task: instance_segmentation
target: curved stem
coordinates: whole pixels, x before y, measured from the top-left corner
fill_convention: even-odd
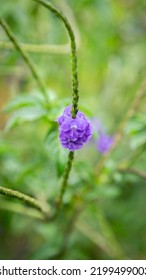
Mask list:
[[[51,213],[49,213],[49,209],[46,209],[38,200],[31,197],[20,192],[7,188],[0,186],[0,194],[10,197],[16,198],[17,199],[38,210],[41,211],[44,216],[49,217],[47,216]]]
[[[79,85],[78,79],[77,60],[77,50],[75,36],[71,26],[68,20],[64,14],[60,11],[53,5],[49,2],[45,2],[44,0],[33,0],[41,4],[48,9],[62,20],[68,32],[71,42],[71,51],[72,69],[72,91],[73,95],[72,106],[72,117],[75,118],[78,111],[78,104],[79,96],[78,83]]]
[[[35,65],[25,51],[22,47],[17,38],[5,21],[1,18],[0,19],[0,25],[2,26],[6,33],[9,38],[15,47],[19,52],[27,64],[29,68],[30,69],[33,76],[37,82],[40,89],[44,95],[48,103],[48,99],[45,86],[41,78],[38,73]]]
[[[48,53],[55,54],[66,54],[70,53],[70,42],[68,42],[65,44],[41,44],[23,43],[21,41],[21,47],[26,51],[31,53],[44,54],[50,54]],[[73,14],[72,11],[72,10],[66,2],[63,1],[65,0],[60,0],[58,4],[68,15],[70,19],[70,23],[73,28],[76,40],[76,42],[77,50],[80,46],[80,35],[78,27]],[[13,50],[15,47],[12,42],[0,41],[0,49]]]

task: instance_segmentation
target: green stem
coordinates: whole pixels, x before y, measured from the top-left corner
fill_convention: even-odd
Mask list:
[[[34,44],[20,43],[23,50],[31,53],[44,54],[52,53],[53,54],[66,54],[70,52],[70,47],[68,43],[66,44],[55,45],[41,44]],[[16,47],[10,42],[8,42],[0,41],[0,49],[12,50]]]
[[[120,163],[119,165],[120,167],[123,166],[126,168],[132,167],[135,163],[136,162],[138,161],[141,156],[145,151],[146,147],[146,144],[145,144],[141,146],[136,150],[135,151],[132,155],[133,156],[130,156],[126,159],[125,160],[123,159]]]
[[[48,9],[62,20],[68,32],[70,38],[71,44],[71,51],[72,71],[72,118],[75,118],[78,111],[78,104],[79,96],[78,83],[79,85],[78,79],[77,60],[77,50],[75,36],[72,28],[68,20],[64,14],[60,11],[53,5],[49,2],[45,2],[44,0],[34,0],[37,2],[41,4]],[[58,203],[59,209],[62,204],[63,196],[66,190],[68,180],[74,157],[74,152],[69,152],[67,165],[65,170],[61,187],[60,196],[59,194]]]
[[[37,69],[35,65],[25,51],[19,42],[17,38],[5,21],[1,18],[0,19],[0,25],[2,26],[6,33],[9,38],[15,47],[19,52],[23,58],[24,60],[27,64],[29,68],[30,69],[33,76],[37,82],[40,89],[44,95],[48,103],[48,99],[45,86],[42,80],[37,71]]]
[[[59,210],[62,205],[63,196],[65,192],[67,187],[67,183],[68,181],[69,175],[72,165],[72,164],[74,157],[74,152],[69,152],[67,165],[65,170],[62,183],[60,192],[57,204],[58,204]]]
[[[10,189],[0,186],[0,194],[10,197],[12,197],[17,199],[38,210],[42,212],[42,214],[46,216],[47,217],[48,217],[49,211],[49,209],[44,208],[44,207],[38,200],[33,198],[29,196],[14,190]]]
[[[46,2],[42,0],[34,0],[37,2],[41,4],[50,10],[51,12],[55,14],[62,20],[66,27],[71,41],[71,49],[72,71],[72,118],[76,118],[76,115],[78,111],[78,102],[79,98],[78,89],[78,81],[77,60],[77,50],[75,36],[71,26],[67,19],[63,14],[62,12],[57,9],[50,3]],[[16,48],[21,54],[25,61],[26,61],[39,85],[45,95],[46,95],[45,87],[44,86],[32,62],[27,55],[21,45],[4,20],[0,19],[0,23],[6,32],[8,36],[13,43]],[[14,197],[25,202],[38,209],[44,212],[40,203],[36,200],[20,193],[12,190],[1,187],[0,188],[0,193],[4,194],[8,196]],[[68,160],[66,168],[64,173],[60,194],[58,199],[58,203],[59,209],[62,204],[63,196],[66,190],[68,178],[71,170],[72,164],[74,157],[74,152],[70,152],[68,156]],[[54,218],[58,212],[57,211],[52,215],[52,219],[55,219]]]
[[[64,14],[60,11],[53,5],[49,2],[45,2],[44,0],[34,0],[37,2],[41,4],[48,9],[62,20],[68,32],[71,42],[71,51],[72,69],[72,91],[73,95],[72,106],[72,117],[75,118],[78,111],[78,104],[79,96],[78,83],[79,85],[78,79],[77,60],[77,50],[75,36],[71,26],[68,20]]]

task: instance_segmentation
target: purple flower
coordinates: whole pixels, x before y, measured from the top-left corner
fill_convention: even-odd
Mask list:
[[[101,133],[99,136],[97,143],[97,148],[100,153],[104,153],[108,152],[112,145],[114,140],[114,137],[106,134],[105,133]]]
[[[74,151],[82,148],[83,144],[92,136],[92,128],[90,123],[83,113],[79,111],[78,111],[75,119],[72,118],[71,113],[71,105],[66,107],[63,113],[57,120],[60,126],[59,128],[60,134],[60,141],[63,147],[69,149],[70,151]]]

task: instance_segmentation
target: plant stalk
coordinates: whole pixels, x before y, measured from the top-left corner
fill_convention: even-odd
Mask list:
[[[43,0],[34,0],[37,2],[41,4],[48,9],[58,17],[62,20],[68,32],[70,38],[71,48],[71,52],[72,72],[72,118],[76,118],[76,115],[78,111],[79,90],[78,72],[77,65],[77,52],[76,41],[74,33],[72,28],[68,20],[64,14],[53,5],[49,2],[47,2]],[[60,209],[63,200],[63,196],[66,190],[69,176],[71,170],[72,164],[74,157],[74,152],[69,152],[67,165],[65,170],[61,187],[61,189],[57,203],[58,209]]]
[[[10,197],[16,198],[17,199],[34,208],[40,211],[43,215],[48,216],[49,213],[49,209],[44,208],[44,207],[38,200],[34,198],[17,191],[4,187],[0,186],[0,194]]]
[[[75,118],[78,111],[79,90],[78,72],[77,65],[77,50],[75,36],[72,28],[68,20],[64,14],[53,5],[49,2],[47,2],[43,0],[34,0],[37,2],[41,4],[48,9],[58,17],[62,20],[68,32],[70,38],[71,44],[71,52],[72,70],[72,109],[72,117]]]

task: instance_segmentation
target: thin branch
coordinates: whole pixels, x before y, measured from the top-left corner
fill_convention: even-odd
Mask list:
[[[114,259],[116,258],[121,259],[125,259],[125,257],[122,253],[122,255],[112,249],[112,244],[109,245],[104,236],[96,231],[92,228],[86,223],[80,219],[76,222],[76,224],[75,225],[77,229],[78,230],[88,238],[98,247],[104,252],[110,256]]]
[[[116,148],[120,141],[121,141],[124,134],[124,129],[130,118],[133,117],[137,110],[146,92],[146,80],[144,80],[141,85],[138,91],[137,91],[133,101],[125,116],[122,120],[118,126],[116,135],[115,135],[113,144],[109,152],[102,156],[101,160],[98,163],[95,168],[96,175],[99,176],[102,171],[102,170],[104,167],[105,163],[109,157],[110,157],[112,153]]]
[[[50,215],[52,214],[49,207],[48,205],[48,208],[44,207],[45,206],[41,204],[41,202],[36,199],[22,193],[11,189],[0,186],[0,194],[10,197],[16,198],[17,199],[34,208],[38,210],[46,217],[52,216]]]
[[[31,71],[31,72],[33,76],[37,82],[40,89],[44,95],[48,103],[48,98],[45,85],[44,84],[42,80],[37,71],[37,69],[34,63],[33,62],[22,47],[17,38],[5,21],[1,18],[0,19],[0,25],[2,26],[6,33],[9,38],[15,47],[19,52],[28,66]]]
[[[117,240],[115,235],[108,220],[105,215],[104,212],[100,206],[96,204],[97,208],[96,214],[99,225],[101,228],[103,235],[104,236],[109,247],[111,252],[112,252],[113,256],[114,256],[119,259],[127,259],[127,258],[121,246]]]
[[[26,52],[41,54],[39,53],[46,54],[50,53],[59,54],[66,54],[70,53],[70,46],[67,42],[67,44],[54,45],[42,44],[36,44],[20,43],[21,47],[23,50],[24,51],[28,51]],[[8,42],[0,41],[0,49],[13,50],[15,48],[13,44],[10,42]]]
[[[137,176],[142,178],[142,179],[146,180],[146,172],[143,171],[136,168],[118,168],[117,170],[121,173],[130,173]]]
[[[143,145],[137,148],[132,154],[133,155],[130,155],[125,158],[120,160],[118,163],[119,168],[123,168],[123,167],[127,169],[132,167],[135,163],[136,162],[138,161],[141,156],[145,151],[146,147],[146,144],[143,144]]]
[[[21,48],[26,51],[31,53],[44,54],[50,54],[48,53],[55,54],[69,54],[70,52],[70,44],[69,42],[65,44],[40,44],[26,43],[22,43],[21,41]],[[77,49],[78,49],[80,45],[80,35],[73,13],[71,9],[67,3],[63,1],[59,1],[58,5],[59,4],[62,7],[64,12],[69,15],[71,25],[72,25],[75,34]],[[0,41],[0,49],[11,50],[12,50],[16,47],[10,42]]]
[[[102,250],[105,251],[109,256],[111,253],[108,248],[102,235],[101,235],[97,232],[96,232],[86,223],[80,219],[76,222],[75,226],[77,229],[78,230],[82,233],[87,237],[94,243]]]

